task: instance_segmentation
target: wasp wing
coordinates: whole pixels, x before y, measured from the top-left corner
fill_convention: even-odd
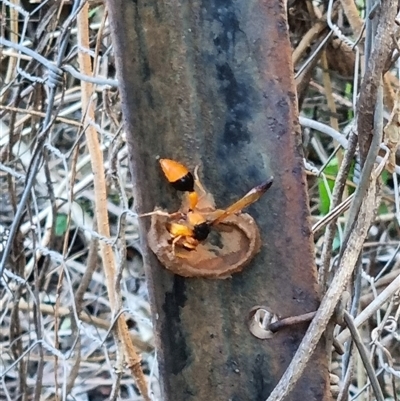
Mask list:
[[[215,225],[221,222],[227,217],[232,214],[239,212],[243,209],[255,202],[270,188],[273,182],[273,177],[270,177],[267,181],[255,187],[240,199],[234,203],[225,210],[220,215],[210,222],[211,225]]]

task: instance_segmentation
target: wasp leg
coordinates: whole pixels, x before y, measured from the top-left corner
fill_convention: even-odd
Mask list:
[[[145,217],[149,216],[156,215],[167,217],[169,217],[173,219],[180,217],[182,217],[182,213],[178,211],[179,212],[170,213],[159,210],[157,210],[155,211],[142,214],[139,214],[138,217]]]
[[[172,244],[172,252],[174,256],[176,256],[175,247],[177,242],[182,238],[184,237],[181,235],[179,235],[173,239]]]

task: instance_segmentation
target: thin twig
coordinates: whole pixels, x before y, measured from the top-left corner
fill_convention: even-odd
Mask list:
[[[396,278],[379,294],[377,298],[368,305],[355,319],[355,324],[357,328],[369,319],[378,309],[382,307],[382,306],[395,292],[399,290],[400,286],[400,274],[398,274]],[[339,334],[336,338],[337,342],[344,343],[348,339],[350,334],[347,328]]]
[[[352,336],[352,338],[358,350],[364,366],[369,378],[376,397],[377,401],[384,401],[384,397],[378,381],[374,370],[370,361],[369,360],[367,351],[363,343],[362,339],[358,330],[354,323],[353,317],[346,311],[344,311],[344,318]]]

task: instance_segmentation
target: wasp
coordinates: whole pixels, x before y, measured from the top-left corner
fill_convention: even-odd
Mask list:
[[[198,208],[199,200],[206,195],[206,191],[201,184],[197,174],[198,168],[196,168],[194,176],[182,163],[169,159],[160,159],[160,166],[166,178],[173,188],[187,194],[188,202],[188,209],[171,214],[160,211],[151,212],[141,216],[146,216],[154,214],[169,216],[172,221],[168,222],[166,227],[171,237],[173,253],[175,253],[175,246],[180,246],[188,250],[194,250],[198,246],[200,242],[205,241],[210,233],[212,227],[220,223],[229,216],[242,210],[258,200],[271,186],[273,182],[273,176],[261,184],[253,188],[240,199],[224,210],[215,210],[207,213]]]

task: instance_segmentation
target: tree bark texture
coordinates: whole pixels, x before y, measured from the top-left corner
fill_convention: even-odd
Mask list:
[[[200,175],[207,189],[214,195],[218,207],[225,207],[271,175],[276,179],[269,192],[248,210],[259,225],[263,242],[261,251],[244,271],[226,280],[186,279],[172,274],[162,267],[145,242],[151,219],[142,218],[140,225],[143,253],[153,314],[162,390],[165,400],[265,400],[283,373],[302,338],[307,326],[302,325],[280,331],[270,340],[258,340],[248,330],[246,319],[252,307],[262,305],[283,318],[317,310],[319,303],[305,180],[302,168],[301,144],[284,1],[182,1],[113,1],[109,0],[108,5],[129,150],[129,159],[136,190],[135,202],[138,213],[151,212],[156,205],[174,212],[179,206],[179,194],[170,187],[161,173],[157,157],[176,159],[192,169],[200,164]],[[328,400],[328,375],[326,357],[322,345],[317,350],[308,369],[289,399]]]

